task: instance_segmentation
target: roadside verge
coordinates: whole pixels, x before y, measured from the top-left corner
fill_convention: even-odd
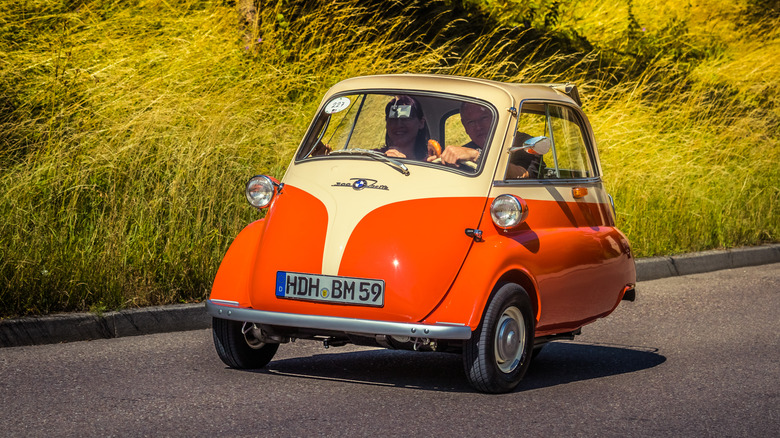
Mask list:
[[[100,314],[86,313],[73,313],[0,320],[0,347],[9,347],[79,341],[209,328],[211,324],[211,317],[206,314],[203,303],[159,306],[125,310]],[[708,251],[671,256],[637,259],[636,264],[638,282],[677,276],[780,262],[780,243],[760,246]],[[641,287],[637,293],[641,298]]]

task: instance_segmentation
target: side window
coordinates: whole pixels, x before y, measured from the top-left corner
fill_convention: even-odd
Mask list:
[[[461,146],[471,141],[465,130],[461,120],[459,111],[447,117],[443,127],[444,127],[444,131],[441,136],[446,145],[452,145]]]
[[[549,152],[542,156],[530,154],[522,150],[511,153],[505,174],[505,179],[558,179],[585,178],[595,176],[580,122],[574,111],[564,106],[532,102],[523,104],[518,123],[518,128],[513,143],[513,147],[521,147],[525,141],[533,137],[545,136],[549,139],[552,147]]]
[[[595,176],[589,156],[580,123],[573,110],[564,106],[548,105],[553,138],[553,146],[556,158],[557,177],[566,179],[571,178],[585,178]]]
[[[549,168],[546,162],[552,156],[548,152],[545,156],[533,155],[522,150],[518,150],[510,155],[505,175],[505,179],[539,179],[544,178]],[[521,147],[525,141],[533,137],[537,137],[542,136],[549,137],[549,128],[544,104],[524,104],[521,113],[518,124],[518,130],[513,141],[513,147]]]

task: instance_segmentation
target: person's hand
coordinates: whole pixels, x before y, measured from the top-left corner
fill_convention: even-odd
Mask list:
[[[385,154],[387,157],[400,158],[406,158],[406,155],[396,149],[393,148],[386,150]]]
[[[459,146],[447,146],[441,154],[441,163],[447,165],[457,165],[459,161],[476,161],[479,156],[479,151],[471,148]]]
[[[324,143],[320,141],[313,150],[310,155],[311,156],[318,156],[327,155],[332,151],[331,147]]]

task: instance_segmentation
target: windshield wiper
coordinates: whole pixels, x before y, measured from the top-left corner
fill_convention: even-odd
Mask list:
[[[383,162],[387,164],[404,175],[409,177],[410,173],[406,165],[394,159],[387,157],[385,154],[372,150],[356,148],[332,151],[329,155],[350,155],[367,156]]]

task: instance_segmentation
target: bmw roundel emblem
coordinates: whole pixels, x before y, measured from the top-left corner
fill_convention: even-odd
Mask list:
[[[350,178],[350,182],[342,181],[344,182],[337,181],[331,186],[338,187],[352,187],[355,191],[360,191],[364,189],[385,190],[385,191],[389,190],[388,186],[383,184],[379,184],[377,180],[368,178]]]

